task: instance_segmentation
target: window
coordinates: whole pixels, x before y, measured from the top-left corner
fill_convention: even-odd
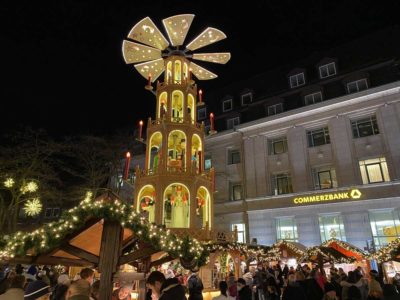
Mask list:
[[[228,164],[237,164],[241,162],[240,152],[237,150],[229,150],[228,153]]]
[[[339,214],[332,214],[330,215],[323,215],[319,216],[319,221],[321,240],[322,243],[330,239],[334,238],[342,241],[346,241],[344,226],[342,216]]]
[[[240,124],[240,119],[239,117],[235,117],[235,118],[228,119],[227,122],[227,129],[233,129],[234,127],[235,126]]]
[[[305,84],[305,82],[304,73],[298,73],[300,74],[293,75],[289,77],[290,85],[291,88],[294,88]]]
[[[368,136],[379,134],[379,129],[377,123],[376,117],[375,116],[371,116],[371,117],[364,119],[353,121],[351,123],[352,127],[353,135],[354,138],[358,138]]]
[[[198,117],[197,119],[199,120],[206,119],[206,109],[205,107],[203,108],[198,109]]]
[[[233,106],[232,101],[232,99],[227,99],[229,100],[224,100],[223,103],[223,112],[226,112],[232,110]]]
[[[359,161],[361,175],[362,177],[363,184],[377,183],[386,181],[390,181],[389,173],[388,170],[386,161],[387,160],[383,157],[379,158],[371,159]]]
[[[326,167],[315,168],[312,170],[314,183],[314,188],[318,190],[321,189],[326,189],[335,188],[339,185],[337,185],[337,181],[335,169],[328,166]]]
[[[336,74],[336,70],[335,63],[333,62],[319,67],[320,78],[324,78],[335,75]]]
[[[354,81],[347,84],[347,87],[348,93],[352,93],[357,92],[364,90],[368,88],[367,80],[366,79],[362,79],[360,80]]]
[[[204,170],[208,170],[211,169],[212,165],[212,160],[211,155],[205,155],[205,159],[204,160],[205,164],[204,168],[206,169]]]
[[[324,128],[316,130],[307,131],[308,146],[310,147],[314,147],[326,144],[330,144],[330,142],[329,131],[327,127]]]
[[[247,93],[241,96],[241,100],[242,106],[250,104],[252,101],[252,95],[251,93]]]
[[[280,218],[276,219],[277,240],[285,240],[294,242],[298,242],[298,236],[296,223],[294,218],[292,217],[283,217],[285,218]]]
[[[285,153],[288,151],[287,141],[287,137],[284,137],[280,138],[272,139],[268,140],[268,153],[269,155],[273,155]]]
[[[399,236],[400,232],[400,224],[398,216],[392,209],[387,210],[379,210],[369,211],[369,216],[373,239],[376,250],[388,244],[393,241]]]
[[[53,209],[51,208],[46,208],[45,213],[45,218],[51,218],[52,217],[52,213]]]
[[[322,102],[322,94],[321,92],[317,92],[305,96],[304,98],[305,102],[305,105],[311,105],[317,103]]]
[[[54,218],[59,217],[60,213],[60,208],[46,208],[44,217],[47,218]]]
[[[267,107],[267,114],[268,116],[275,115],[279,113],[283,112],[283,107],[282,103],[279,103],[274,105],[268,106]]]
[[[237,224],[233,224],[231,225],[231,229],[234,233],[235,230],[237,230],[238,237],[237,242],[242,243],[246,243],[246,235],[245,224],[241,223]]]
[[[272,176],[272,182],[273,194],[276,195],[291,193],[293,191],[292,188],[291,179],[289,174],[285,173],[281,174],[277,174]]]
[[[59,217],[60,213],[60,209],[58,208],[54,208],[53,211],[53,217]]]
[[[231,185],[231,197],[230,197],[232,201],[241,200],[243,200],[243,191],[242,186],[241,184],[233,183]]]

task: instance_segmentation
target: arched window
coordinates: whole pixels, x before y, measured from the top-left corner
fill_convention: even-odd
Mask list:
[[[196,224],[196,228],[205,228],[208,223],[209,228],[211,228],[210,215],[211,217],[211,211],[210,194],[208,190],[203,186],[201,186],[198,190],[196,196],[196,217],[197,215]]]
[[[196,134],[195,133],[192,137],[191,152],[191,171],[197,173],[201,173],[202,169],[201,165],[203,153],[202,150],[202,145],[201,138]]]
[[[158,104],[159,105],[158,112],[158,118],[162,119],[166,117],[167,111],[167,105],[168,101],[167,96],[167,92],[163,92],[159,95],[159,99]]]
[[[151,135],[149,142],[149,145],[148,150],[149,148],[149,153],[148,168],[153,174],[157,172],[160,164],[161,156],[162,139],[162,135],[161,132],[156,132]]]
[[[138,194],[137,208],[137,212],[145,216],[149,221],[150,222],[155,222],[155,213],[156,195],[155,188],[151,185],[145,185],[140,191]]]
[[[166,78],[166,82],[169,83],[170,81],[171,79],[172,81],[172,63],[170,60],[167,64]]]
[[[196,114],[195,113],[196,109],[195,106],[195,102],[194,98],[192,94],[188,94],[187,113],[191,123],[194,124],[195,120],[196,122],[195,118]]]
[[[180,84],[181,82],[181,61],[179,60],[175,60],[174,65],[174,83],[176,84]]]
[[[188,188],[184,185],[180,183],[173,183],[166,188],[164,192],[164,203],[163,224],[168,228],[189,228],[190,222],[190,194]]]
[[[186,163],[186,137],[185,133],[179,130],[174,130],[169,134],[168,139],[168,144],[167,167],[168,171],[176,172],[180,172],[186,169],[185,161]]]
[[[176,122],[182,123],[183,121],[184,113],[183,106],[184,100],[184,96],[182,92],[178,90],[174,90],[172,94],[172,98],[171,109],[172,107],[171,114],[171,121]]]
[[[183,66],[183,77],[186,82],[188,79],[188,67],[187,63],[184,63]]]

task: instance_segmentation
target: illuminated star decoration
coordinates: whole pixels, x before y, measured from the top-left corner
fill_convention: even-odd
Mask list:
[[[13,178],[7,178],[4,182],[4,186],[8,188],[11,188],[14,184],[15,182]]]
[[[22,195],[23,194],[30,192],[31,193],[37,191],[38,187],[37,183],[33,181],[29,182],[27,184],[22,187],[21,188]]]
[[[34,216],[38,215],[41,211],[42,209],[42,205],[39,199],[38,198],[34,198],[27,201],[26,202],[24,206],[24,210],[27,216]]]

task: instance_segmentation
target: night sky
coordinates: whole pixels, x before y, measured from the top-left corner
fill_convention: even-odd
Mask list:
[[[182,13],[192,13],[196,15],[186,40],[186,44],[208,26],[215,27],[227,33],[228,39],[201,49],[197,52],[231,51],[232,60],[225,66],[199,62],[203,66],[218,74],[219,79],[199,82],[207,102],[207,92],[241,78],[245,78],[277,66],[290,64],[315,52],[319,52],[352,40],[377,30],[398,25],[399,1],[392,1],[392,6],[384,1],[297,1],[293,0],[261,1],[132,1],[116,1],[54,0],[44,5],[39,1],[10,1],[0,4],[1,30],[1,67],[2,79],[0,87],[1,111],[0,120],[1,131],[7,131],[21,125],[44,128],[53,135],[67,135],[84,133],[99,134],[110,134],[122,128],[134,128],[140,119],[146,119],[154,113],[155,97],[143,89],[146,82],[133,67],[124,63],[121,50],[122,41],[136,22],[147,16],[151,17],[161,31],[165,33],[161,22],[163,18]]]

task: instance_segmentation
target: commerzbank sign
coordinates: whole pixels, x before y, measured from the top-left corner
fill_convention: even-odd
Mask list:
[[[344,191],[333,193],[316,194],[307,196],[297,197],[293,198],[293,203],[297,205],[315,203],[320,203],[338,200],[346,200],[359,199],[362,195],[362,193],[357,189],[352,189],[348,191]]]

